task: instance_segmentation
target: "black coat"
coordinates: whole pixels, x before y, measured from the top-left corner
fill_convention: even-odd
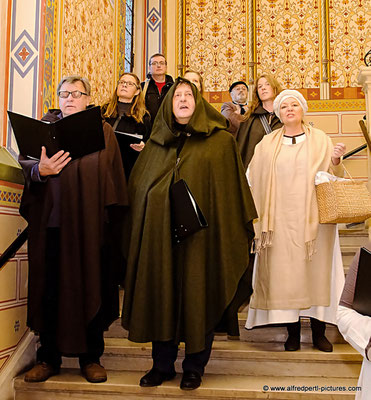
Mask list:
[[[215,329],[225,311],[234,299],[240,279],[245,273],[249,260],[249,250],[253,234],[252,220],[257,216],[236,143],[232,135],[225,131],[227,120],[207,102],[193,84],[191,85],[197,107],[186,127],[187,136],[181,151],[176,154],[182,137],[173,120],[172,103],[175,87],[171,88],[158,113],[151,136],[135,165],[129,182],[131,225],[127,225],[130,236],[130,244],[125,282],[125,295],[122,315],[124,327],[129,330],[129,339],[136,342],[161,341],[185,341],[187,353],[197,353],[205,349],[205,336]],[[178,178],[185,179],[195,199],[205,216],[209,226],[191,235],[176,246],[172,246],[171,229],[171,210],[169,190],[174,178],[176,164]]]
[[[255,111],[251,115],[247,120],[241,123],[237,132],[236,137],[237,142],[239,147],[242,159],[242,160],[246,170],[254,154],[255,146],[262,140],[266,133],[262,124],[259,117],[261,115],[266,115],[267,119],[269,119],[269,112],[259,105]],[[270,126],[273,131],[283,126],[278,117],[274,114],[271,120]]]
[[[130,133],[134,134],[139,134],[143,136],[143,141],[146,142],[149,138],[151,130],[150,116],[146,113],[142,123],[138,122],[131,116],[124,114],[121,118],[119,123],[115,129],[115,131]],[[140,153],[130,147],[127,141],[122,135],[116,134],[116,137],[119,144],[122,159],[125,172],[126,179],[128,180],[132,169]],[[113,126],[117,118],[106,118],[106,121],[112,126]]]
[[[86,327],[97,315],[99,310],[103,318],[100,322],[100,329],[106,329],[118,315],[118,283],[115,263],[111,262],[105,249],[113,246],[110,232],[118,218],[109,218],[113,210],[128,204],[126,184],[118,147],[111,126],[104,124],[105,149],[72,161],[59,173],[60,197],[60,262],[58,282],[58,303],[55,310],[58,328],[56,333],[58,350],[65,354],[85,353],[88,348],[86,333]],[[44,295],[47,276],[45,257],[46,239],[49,216],[55,202],[52,176],[43,183],[31,181],[31,170],[36,161],[19,157],[25,177],[25,185],[19,213],[28,221],[28,244],[29,266],[27,326],[38,332],[44,332],[48,329],[44,314],[45,299]],[[52,122],[57,120],[61,110],[52,110],[42,120]]]
[[[166,75],[165,80],[166,83],[162,89],[161,93],[159,93],[158,89],[154,80],[151,78],[146,92],[145,99],[145,105],[151,116],[151,126],[153,126],[154,121],[161,104],[165,96],[173,84],[174,83],[173,79],[170,75]],[[146,82],[142,82],[141,84],[142,90],[144,87]]]

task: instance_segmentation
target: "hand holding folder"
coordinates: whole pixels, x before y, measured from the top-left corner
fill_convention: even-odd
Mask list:
[[[8,111],[9,117],[18,146],[21,154],[25,157],[33,159],[39,159],[42,145],[46,148],[46,153],[49,158],[61,150],[69,152],[72,159],[76,159],[105,148],[104,135],[100,107],[97,106],[65,117],[55,122],[49,123],[31,118],[26,116]]]

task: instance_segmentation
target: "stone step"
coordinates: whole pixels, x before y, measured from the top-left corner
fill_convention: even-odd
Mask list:
[[[284,351],[283,343],[254,343],[235,341],[215,341],[206,372],[210,374],[242,375],[251,376],[274,376],[311,377],[356,378],[359,374],[362,360],[362,356],[358,353],[348,344],[335,344],[333,353],[325,353],[315,349],[309,344],[301,344],[301,351],[291,352]],[[110,370],[145,371],[152,367],[151,350],[151,343],[138,344],[131,342],[126,339],[106,338],[105,352],[101,359],[103,365]],[[78,368],[77,359],[71,358],[63,358],[63,366],[69,368]],[[181,343],[176,369],[180,373],[182,359],[184,355],[184,347]]]
[[[245,324],[247,317],[247,313],[242,311],[239,315],[240,337],[231,338],[224,334],[216,334],[215,340],[238,340],[246,342],[258,342],[262,343],[267,342],[285,342],[287,338],[287,329],[283,326],[270,326],[260,327],[249,330],[245,329]],[[121,319],[118,319],[112,324],[110,328],[105,334],[105,338],[128,338],[128,333],[121,325]],[[330,341],[332,343],[347,343],[334,325],[327,324],[326,336]],[[309,319],[302,318],[301,321],[301,341],[304,343],[312,343],[312,337]]]
[[[343,248],[343,246],[349,246],[360,247],[365,245],[368,241],[368,232],[366,229],[362,228],[360,229],[339,229],[340,247]]]
[[[14,383],[15,393],[15,400],[63,400],[67,398],[73,400],[86,400],[105,399],[114,400],[159,399],[174,400],[179,399],[186,400],[197,399],[202,400],[215,399],[222,400],[239,399],[250,400],[254,399],[301,400],[353,400],[358,379],[340,378],[254,377],[234,375],[214,375],[205,373],[201,387],[193,391],[184,391],[179,388],[181,377],[180,373],[173,381],[165,382],[160,386],[153,388],[141,388],[138,384],[143,372],[115,371],[108,371],[108,379],[106,383],[94,384],[88,383],[80,374],[79,369],[62,369],[61,374],[53,377],[42,383],[25,383],[22,376],[16,378]]]

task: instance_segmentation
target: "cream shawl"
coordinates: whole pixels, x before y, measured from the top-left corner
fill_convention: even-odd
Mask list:
[[[254,155],[250,164],[249,173],[249,179],[255,204],[259,217],[254,224],[255,234],[255,238],[254,242],[255,246],[254,250],[257,254],[263,249],[272,245],[274,232],[275,202],[276,185],[281,183],[276,181],[275,168],[277,157],[281,149],[285,128],[283,127],[268,135],[256,146]],[[322,131],[305,124],[303,124],[303,130],[307,137],[307,156],[308,166],[307,170],[305,220],[305,241],[307,258],[311,260],[314,250],[314,246],[319,223],[318,210],[314,181],[315,175],[318,171],[327,171],[330,169],[333,146],[330,138]],[[334,171],[339,168],[332,166]]]

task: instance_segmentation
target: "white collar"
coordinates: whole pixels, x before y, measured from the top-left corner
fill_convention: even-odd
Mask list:
[[[283,140],[282,144],[287,145],[294,145],[302,142],[306,140],[306,136],[305,133],[301,133],[301,134],[293,136],[289,136],[283,135]]]

